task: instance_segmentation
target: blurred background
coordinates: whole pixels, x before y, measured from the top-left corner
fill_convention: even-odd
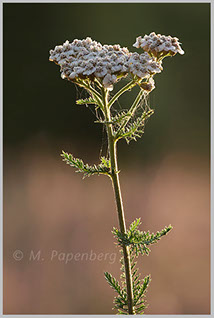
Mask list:
[[[155,232],[172,223],[174,230],[153,247],[149,257],[144,256],[138,260],[142,276],[151,273],[152,281],[147,294],[148,307],[145,314],[210,314],[210,217],[209,188],[210,72],[210,5],[206,3],[104,3],[21,4],[7,3],[3,5],[4,108],[4,314],[112,314],[112,300],[115,295],[104,279],[103,271],[109,271],[119,279],[119,255],[111,231],[113,226],[118,226],[117,217],[110,180],[104,176],[87,178],[83,181],[79,175],[61,161],[60,154],[62,149],[91,164],[98,163],[100,154],[106,155],[106,137],[100,125],[94,124],[95,118],[93,109],[75,105],[75,100],[83,95],[81,90],[60,77],[59,67],[49,61],[49,50],[67,40],[82,39],[88,36],[104,44],[118,44],[128,47],[131,52],[135,50],[132,46],[137,36],[154,32],[179,37],[185,56],[178,55],[164,60],[164,71],[156,76],[156,89],[152,92],[148,102],[155,112],[147,124],[143,138],[128,145],[123,141],[119,143],[120,174],[127,220],[128,224],[138,217],[142,219],[141,229]],[[77,254],[105,253],[106,257],[101,259],[73,259],[66,264],[65,256]],[[121,108],[129,106],[136,92],[125,94],[120,101]],[[57,254],[53,259],[53,250]]]

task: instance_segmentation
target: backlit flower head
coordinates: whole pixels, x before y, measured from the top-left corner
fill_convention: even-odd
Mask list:
[[[128,62],[130,54],[127,48],[122,48],[118,45],[102,45],[101,43],[94,41],[89,37],[84,40],[75,40],[70,44],[67,40],[62,46],[56,46],[55,49],[50,51],[50,60],[61,66],[61,74],[62,78],[66,78],[69,80],[74,80],[80,78],[89,78],[92,80],[96,77],[103,83],[104,87],[110,88],[117,80],[119,75],[127,76],[128,72]]]
[[[131,53],[128,49],[117,44],[115,45],[103,45],[100,43],[92,40],[92,39],[88,37],[83,40],[75,40],[70,44],[68,40],[62,45],[56,46],[54,50],[50,50],[50,61],[53,61],[60,66],[61,76],[63,79],[67,79],[74,82],[79,79],[84,79],[88,78],[92,81],[96,79],[106,88],[111,90],[116,82],[123,77],[127,76],[129,74],[133,77],[137,77],[139,80],[154,74],[161,72],[162,68],[160,63],[146,53],[140,54],[136,53]]]
[[[184,52],[181,47],[178,38],[169,36],[162,35],[158,34],[156,36],[155,32],[153,32],[149,34],[151,35],[146,35],[142,38],[141,36],[137,37],[136,40],[135,44],[133,46],[137,48],[141,48],[152,56],[156,57],[157,58],[163,57],[167,55],[171,55],[172,56],[176,54],[176,53],[183,54],[184,54]]]
[[[132,54],[129,59],[129,67],[130,73],[131,73],[138,76],[140,78],[146,78],[157,73],[160,73],[162,69],[161,62],[157,62],[152,58],[150,57],[148,53],[144,52],[146,53],[139,54],[135,52],[135,53]]]

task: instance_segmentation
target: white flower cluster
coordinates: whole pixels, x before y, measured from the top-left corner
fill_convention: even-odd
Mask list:
[[[156,57],[167,55],[168,53],[173,56],[177,53],[184,54],[184,52],[181,47],[179,41],[178,43],[178,38],[169,36],[166,36],[158,34],[156,36],[155,32],[153,32],[149,34],[151,35],[146,35],[142,38],[141,36],[137,37],[136,42],[133,46],[137,48],[141,48],[145,51]]]
[[[89,78],[92,80],[96,78],[102,81],[103,86],[112,90],[114,83],[120,78],[126,76],[129,72],[132,75],[136,75],[140,78],[144,78],[159,72],[161,71],[161,64],[156,61],[146,53],[140,55],[137,53],[130,53],[127,48],[121,48],[120,45],[103,45],[95,41],[88,37],[84,40],[75,40],[70,44],[68,40],[62,46],[56,46],[54,50],[50,50],[50,61],[53,61],[61,67],[61,77],[70,80]]]
[[[153,75],[157,73],[160,73],[162,69],[161,63],[156,62],[155,60],[150,57],[148,53],[146,53],[146,52],[139,55],[139,54],[135,52],[130,56],[129,60],[129,64],[130,72],[131,73],[138,76],[140,78],[145,78],[149,76],[149,75]]]

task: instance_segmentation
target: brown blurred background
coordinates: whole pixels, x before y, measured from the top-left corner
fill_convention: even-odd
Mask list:
[[[151,94],[149,102],[155,113],[149,121],[142,139],[127,146],[124,141],[119,144],[120,175],[128,225],[138,216],[142,219],[141,229],[156,232],[171,223],[175,229],[153,247],[149,257],[143,256],[138,261],[143,276],[151,273],[152,281],[147,294],[148,307],[145,314],[210,314],[210,182],[209,178],[210,48],[210,4],[192,3],[163,4],[159,3],[109,4],[15,4],[3,4],[4,61],[4,314],[112,314],[112,302],[114,293],[107,284],[102,273],[107,270],[119,279],[119,255],[111,233],[112,227],[118,224],[111,184],[108,178],[95,176],[84,180],[60,160],[61,149],[72,153],[90,163],[98,163],[101,149],[105,155],[105,135],[100,126],[93,123],[95,119],[92,109],[76,106],[74,101],[82,95],[81,90],[60,78],[59,68],[48,60],[50,49],[68,39],[91,37],[99,42],[111,44],[118,43],[134,51],[132,46],[137,36],[154,32],[179,37],[186,55],[165,59],[163,73],[156,76],[156,88]],[[134,92],[125,95],[120,102],[121,107],[127,107],[133,98]],[[89,255],[104,253],[105,259],[80,259],[84,252]],[[68,261],[64,258],[78,253],[81,257]],[[40,251],[40,256],[34,261],[33,257]],[[53,250],[57,254],[53,259]]]

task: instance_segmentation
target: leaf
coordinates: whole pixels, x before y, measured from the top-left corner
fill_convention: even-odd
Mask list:
[[[101,157],[101,162],[99,165],[95,165],[95,164],[92,166],[89,165],[84,163],[82,159],[76,158],[74,158],[72,154],[69,154],[63,151],[62,152],[61,156],[63,157],[63,161],[67,162],[65,163],[67,164],[75,168],[76,168],[76,172],[80,172],[83,173],[83,178],[88,177],[95,174],[99,175],[102,174],[109,175],[110,177],[110,162],[107,158],[103,157]]]
[[[156,243],[172,229],[172,226],[170,225],[166,227],[159,232],[157,230],[156,234],[148,232],[138,230],[139,225],[141,224],[140,219],[137,219],[133,222],[132,222],[127,233],[124,234],[114,227],[112,232],[117,239],[119,245],[122,246],[124,245],[129,246],[134,250],[137,256],[140,254],[144,254],[149,255],[150,249],[148,246],[152,244]]]
[[[129,118],[131,116],[129,112],[127,111],[123,111],[114,116],[112,116],[111,121],[112,119],[112,123],[117,124],[119,124],[123,122],[125,118],[126,119]]]
[[[125,139],[128,144],[131,140],[135,140],[136,142],[136,139],[141,137],[144,132],[144,128],[146,119],[147,119],[155,112],[152,110],[148,110],[150,111],[144,111],[143,114],[134,121],[132,123],[126,124],[125,123],[125,127],[123,122],[122,121],[120,128],[117,130],[116,135],[116,139],[126,138]]]
[[[132,232],[136,230],[141,223],[140,220],[141,222],[141,218],[137,218],[139,219],[134,220],[131,224],[129,228],[129,231]]]
[[[145,276],[144,279],[140,279],[140,275],[139,270],[136,266],[137,264],[136,259],[140,254],[144,254],[149,255],[150,249],[148,246],[157,242],[172,229],[172,226],[170,225],[161,230],[156,232],[156,234],[148,232],[138,230],[142,220],[138,218],[131,223],[127,232],[122,234],[118,229],[114,227],[112,231],[117,240],[118,245],[122,247],[127,246],[129,246],[130,261],[131,269],[132,284],[133,294],[133,309],[135,312],[135,314],[143,314],[144,310],[146,307],[146,302],[145,297],[147,289],[151,280],[151,276],[149,275]],[[121,284],[110,274],[106,272],[105,275],[108,282],[111,287],[117,292],[118,296],[115,297],[114,304],[115,304],[114,308],[118,310],[118,314],[129,314],[128,307],[128,299],[126,289],[126,284],[125,265],[124,260],[123,249],[121,248],[120,253],[121,251],[122,256],[120,260],[121,266]]]
[[[92,97],[88,97],[90,98],[76,100],[76,104],[78,105],[93,104],[97,104],[97,103]]]
[[[134,306],[136,306],[140,300],[143,301],[141,300],[144,295],[145,292],[148,287],[149,284],[151,280],[151,276],[149,275],[147,276],[143,279],[143,283],[140,288],[138,292],[138,296],[136,298],[134,302]]]
[[[110,273],[106,272],[104,274],[106,279],[111,288],[119,295],[115,297],[114,302],[115,305],[114,308],[119,310],[119,311],[124,313],[128,313],[127,295],[125,290],[124,288],[120,286],[120,284]]]
[[[119,283],[110,273],[106,272],[104,274],[107,281],[112,288],[120,295],[121,299],[123,299],[125,302],[126,300],[124,293],[124,292],[121,287]]]

